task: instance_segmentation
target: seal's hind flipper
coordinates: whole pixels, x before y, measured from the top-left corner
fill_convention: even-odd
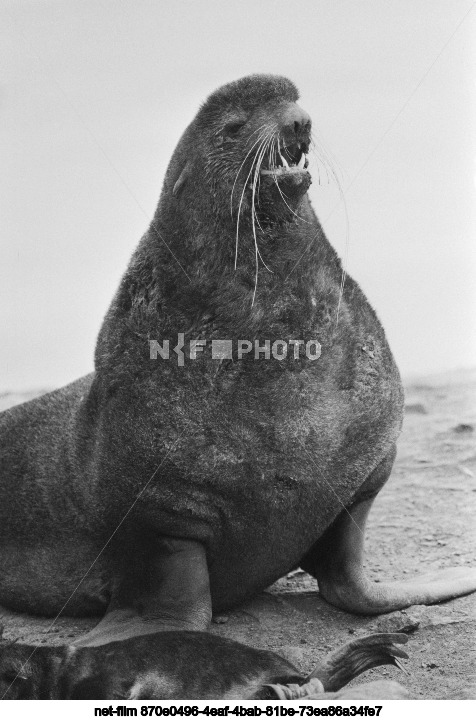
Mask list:
[[[337,691],[353,679],[367,670],[382,665],[395,665],[401,668],[397,658],[408,658],[407,654],[397,645],[407,643],[409,637],[405,634],[399,633],[390,634],[382,633],[355,639],[329,654],[321,661],[307,679],[319,679],[326,691]]]

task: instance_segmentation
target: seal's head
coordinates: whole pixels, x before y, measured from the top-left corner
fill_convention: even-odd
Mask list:
[[[244,222],[275,223],[292,219],[311,182],[307,158],[310,142],[311,118],[297,103],[298,92],[293,83],[284,77],[267,75],[251,75],[221,87],[208,98],[180,141],[169,168],[166,186],[178,198],[192,178],[194,199],[201,196],[201,208],[212,200],[214,213],[242,218]],[[186,202],[194,203],[193,197]]]
[[[35,693],[35,681],[34,664],[30,663],[33,647],[23,645],[19,644],[15,641],[7,641],[2,639],[0,642],[0,699],[12,700],[15,699],[26,699],[39,698]]]

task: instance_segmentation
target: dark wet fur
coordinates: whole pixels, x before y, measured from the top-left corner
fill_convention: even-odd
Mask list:
[[[10,688],[5,698],[70,699],[118,699],[123,698],[156,699],[253,698],[260,693],[266,698],[265,683],[303,683],[304,677],[291,664],[272,652],[256,650],[233,641],[203,633],[185,632],[166,632],[152,636],[141,636],[124,642],[107,644],[98,648],[40,647],[18,644],[3,649],[0,642],[0,697]]]
[[[304,684],[308,679],[290,663],[275,653],[254,649],[234,641],[205,633],[189,632],[165,632],[130,639],[126,642],[112,643],[96,648],[77,648],[73,646],[48,647],[0,642],[0,698],[13,699],[247,699],[277,698],[270,685]],[[325,691],[335,691],[368,668],[385,663],[392,663],[395,655],[407,657],[394,643],[402,644],[407,638],[400,634],[375,637],[374,646],[379,646],[380,654],[363,650],[360,655],[363,660],[358,669],[353,661],[345,664],[347,646],[325,658],[320,665]]]

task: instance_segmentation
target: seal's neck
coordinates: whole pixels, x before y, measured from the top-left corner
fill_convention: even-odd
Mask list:
[[[116,363],[118,354],[138,352],[135,346],[147,343],[148,338],[173,337],[179,332],[207,333],[210,326],[223,337],[251,337],[264,332],[278,337],[295,335],[303,329],[319,327],[327,334],[338,302],[341,278],[341,267],[339,259],[327,240],[308,202],[303,208],[302,219],[276,227],[258,229],[256,235],[259,253],[245,223],[240,230],[236,270],[234,266],[236,246],[232,222],[225,233],[222,224],[209,224],[207,233],[202,218],[197,217],[193,228],[178,215],[172,224],[166,214],[157,214],[134,254],[106,317],[98,339],[96,351],[96,368]]]
[[[228,210],[214,213],[209,202],[205,208],[188,205],[185,211],[181,203],[171,203],[167,197],[163,196],[144,240],[136,254],[138,264],[152,264],[160,281],[163,300],[174,298],[176,292],[185,293],[188,286],[201,287],[205,293],[211,293],[216,285],[224,282],[242,285],[242,292],[246,293],[246,287],[254,284],[258,272],[258,286],[270,289],[274,286],[277,293],[282,293],[284,284],[291,289],[307,281],[312,287],[317,270],[326,265],[336,268],[339,264],[337,257],[327,240],[306,194],[298,208],[298,212],[286,218],[277,219],[261,214],[258,207],[256,215],[243,211],[238,219]]]

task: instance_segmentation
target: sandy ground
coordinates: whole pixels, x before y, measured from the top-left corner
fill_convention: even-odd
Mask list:
[[[376,501],[369,523],[367,537],[367,567],[371,578],[408,578],[419,573],[453,565],[476,565],[476,538],[474,518],[476,503],[476,370],[429,377],[406,385],[406,416],[396,464],[390,480]],[[476,594],[432,607],[414,606],[405,611],[378,617],[357,617],[332,608],[319,596],[316,582],[302,571],[296,571],[278,582],[247,605],[225,616],[215,618],[211,629],[213,633],[280,653],[306,672],[311,670],[319,657],[356,636],[379,631],[407,630],[410,634],[407,648],[410,658],[404,663],[407,673],[395,668],[381,667],[366,674],[359,680],[381,678],[397,680],[408,688],[414,698],[437,699],[476,698]],[[0,623],[5,624],[5,637],[38,643],[68,643],[94,625],[95,621],[62,618],[55,621],[16,614],[0,607]],[[37,394],[0,394],[0,410]]]

